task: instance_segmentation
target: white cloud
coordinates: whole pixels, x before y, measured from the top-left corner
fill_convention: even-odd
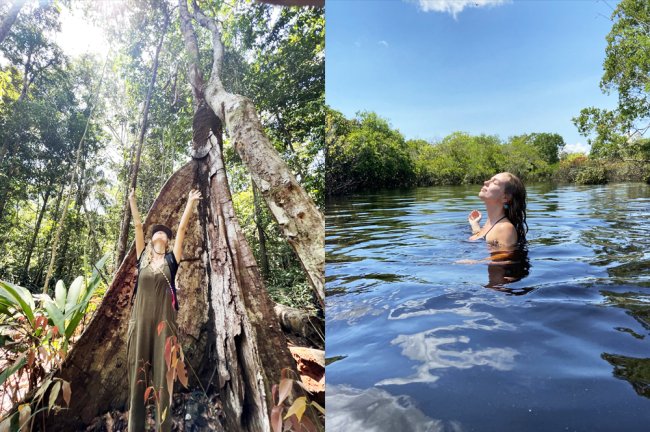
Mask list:
[[[590,146],[587,144],[578,142],[573,144],[568,144],[563,148],[563,152],[568,153],[580,153],[589,154],[590,152]]]
[[[447,13],[451,14],[454,18],[467,7],[489,7],[496,6],[511,2],[508,0],[411,0],[409,1],[417,3],[422,11],[427,12],[431,11]]]
[[[390,46],[389,45],[388,42],[384,40],[381,40],[377,43],[386,47]]]

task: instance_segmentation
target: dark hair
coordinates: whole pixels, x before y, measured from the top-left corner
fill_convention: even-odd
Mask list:
[[[506,173],[509,177],[508,181],[505,185],[505,193],[509,196],[510,200],[507,202],[508,206],[505,210],[505,214],[510,222],[514,225],[518,236],[518,243],[523,245],[526,241],[526,234],[528,230],[528,226],[526,220],[526,190],[522,181],[514,174],[507,172]]]
[[[151,231],[151,236],[152,238],[154,234],[159,231],[164,231],[167,236],[168,240],[171,240],[172,236],[172,232],[170,228],[163,224],[154,224]]]

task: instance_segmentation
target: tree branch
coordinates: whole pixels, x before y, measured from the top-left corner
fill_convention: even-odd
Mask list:
[[[224,91],[224,89],[220,75],[224,52],[224,47],[221,38],[221,34],[217,22],[213,19],[207,17],[202,11],[196,2],[196,0],[192,0],[193,8],[192,16],[201,26],[207,29],[212,33],[213,47],[213,62],[212,69],[207,87],[213,87],[213,85],[218,92]]]

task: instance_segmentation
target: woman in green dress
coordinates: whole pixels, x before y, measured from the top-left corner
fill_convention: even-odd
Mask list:
[[[129,199],[135,229],[136,253],[139,272],[134,304],[131,313],[127,334],[127,348],[129,391],[129,409],[128,432],[143,432],[145,425],[145,391],[152,384],[154,389],[147,395],[157,401],[156,418],[156,430],[167,432],[171,430],[170,396],[167,390],[166,376],[167,367],[164,357],[165,344],[168,337],[177,334],[176,318],[178,305],[175,290],[174,276],[182,257],[182,246],[186,230],[195,205],[201,197],[200,191],[190,190],[186,207],[179,224],[175,241],[171,248],[172,232],[166,225],[159,224],[152,226],[150,242],[146,246],[142,225],[135,198],[135,191],[131,189]],[[158,326],[161,321],[165,323],[158,334]]]

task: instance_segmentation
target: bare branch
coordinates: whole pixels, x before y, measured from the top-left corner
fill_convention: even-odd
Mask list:
[[[202,11],[196,2],[196,0],[192,0],[193,6],[193,11],[192,16],[201,26],[207,29],[212,33],[213,49],[213,62],[212,69],[209,80],[208,87],[215,86],[217,91],[223,91],[224,89],[220,75],[224,52],[224,47],[221,38],[221,33],[217,23],[214,19],[208,18]]]

